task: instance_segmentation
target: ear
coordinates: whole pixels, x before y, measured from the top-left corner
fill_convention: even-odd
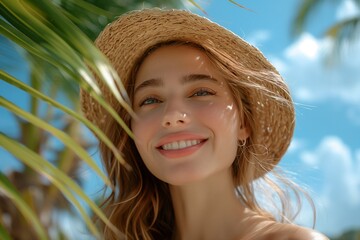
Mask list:
[[[243,124],[240,127],[238,134],[238,139],[241,140],[246,140],[250,135],[250,131],[248,127]]]

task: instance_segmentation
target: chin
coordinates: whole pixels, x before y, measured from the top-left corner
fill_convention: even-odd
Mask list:
[[[189,184],[200,182],[208,177],[206,174],[202,173],[189,173],[188,171],[184,173],[170,173],[166,176],[165,177],[163,173],[162,176],[157,176],[160,180],[174,186],[180,186],[191,185]]]

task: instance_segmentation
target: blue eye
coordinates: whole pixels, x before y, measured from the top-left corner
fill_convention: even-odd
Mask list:
[[[212,91],[207,89],[199,89],[201,90],[197,90],[192,96],[204,96],[213,95],[216,93]]]
[[[161,101],[153,97],[148,97],[150,98],[147,98],[139,104],[141,105],[139,106],[148,105],[154,104],[156,103],[160,103]]]

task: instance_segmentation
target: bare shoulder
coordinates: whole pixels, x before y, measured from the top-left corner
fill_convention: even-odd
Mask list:
[[[260,215],[251,211],[246,212],[246,217],[241,221],[241,225],[239,227],[239,231],[234,239],[239,240],[330,240],[326,236],[312,229],[299,226],[294,224],[290,224],[280,223]],[[245,228],[247,231],[243,232]]]
[[[326,236],[316,231],[311,229],[290,224],[282,224],[278,223],[268,232],[264,236],[261,240],[264,239],[269,240],[273,239],[282,240],[330,240]]]

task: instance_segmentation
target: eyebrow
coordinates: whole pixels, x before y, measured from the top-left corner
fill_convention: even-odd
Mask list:
[[[219,81],[215,78],[212,77],[212,76],[204,74],[192,74],[184,76],[181,80],[181,84],[185,84],[198,81],[202,81],[207,80],[212,82],[219,83]],[[153,78],[144,81],[136,87],[135,86],[134,94],[141,89],[148,87],[156,87],[163,86],[164,84],[163,80],[160,78]]]

